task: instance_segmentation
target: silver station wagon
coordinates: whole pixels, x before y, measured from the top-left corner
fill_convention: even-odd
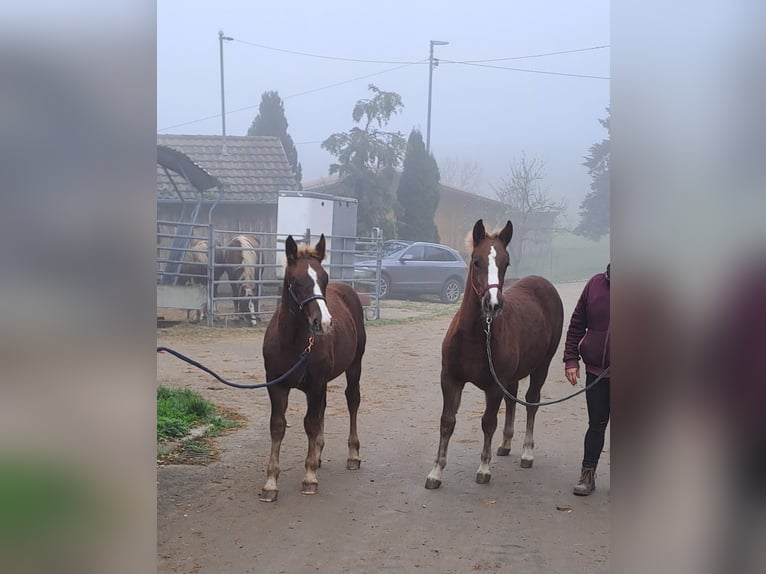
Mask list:
[[[387,298],[396,295],[413,295],[438,294],[444,303],[454,303],[458,302],[466,281],[467,265],[458,251],[450,247],[433,243],[415,242],[383,256],[381,266],[380,297]],[[374,273],[376,261],[361,261],[356,264],[357,270],[368,270]]]

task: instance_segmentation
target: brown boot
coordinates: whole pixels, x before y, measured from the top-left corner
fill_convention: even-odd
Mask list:
[[[574,494],[580,496],[589,496],[595,489],[595,469],[582,468],[581,476],[578,483],[574,486],[573,491]]]

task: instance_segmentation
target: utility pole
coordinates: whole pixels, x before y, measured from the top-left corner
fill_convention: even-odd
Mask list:
[[[427,152],[430,153],[431,114],[432,100],[432,84],[433,70],[438,64],[438,59],[434,59],[434,45],[446,45],[450,42],[435,40],[430,40],[429,63],[429,74],[428,97],[427,124],[426,145]]]
[[[233,38],[224,35],[223,30],[219,30],[218,34],[219,42],[220,74],[221,100],[222,140],[222,155],[227,155],[226,138],[225,100],[224,87],[224,68],[223,45],[224,40],[232,42]]]

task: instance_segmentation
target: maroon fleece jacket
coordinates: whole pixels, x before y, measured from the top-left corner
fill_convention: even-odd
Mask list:
[[[607,273],[599,273],[591,278],[585,286],[572,315],[566,337],[564,355],[565,368],[577,367],[581,357],[585,364],[586,372],[598,376],[610,363],[609,349],[610,299],[610,282]]]

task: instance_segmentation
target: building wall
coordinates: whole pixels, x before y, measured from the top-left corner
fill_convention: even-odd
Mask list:
[[[494,200],[442,186],[440,201],[435,217],[441,243],[452,247],[467,255],[466,240],[478,219],[482,219],[486,229],[493,230],[502,228],[509,218],[515,225],[518,232],[519,223],[512,213],[509,217],[504,205]],[[528,224],[531,228],[527,231],[522,250],[521,268],[509,270],[510,275],[516,277],[531,274],[549,275],[552,253],[552,241],[555,219],[551,214],[531,214]],[[519,240],[518,233],[511,243]]]
[[[435,215],[435,219],[441,243],[452,247],[464,253],[466,252],[466,239],[478,219],[483,219],[485,226],[489,229],[498,228],[505,223],[504,214],[499,212],[499,202],[462,192],[455,192],[447,188],[442,188],[439,205]]]

